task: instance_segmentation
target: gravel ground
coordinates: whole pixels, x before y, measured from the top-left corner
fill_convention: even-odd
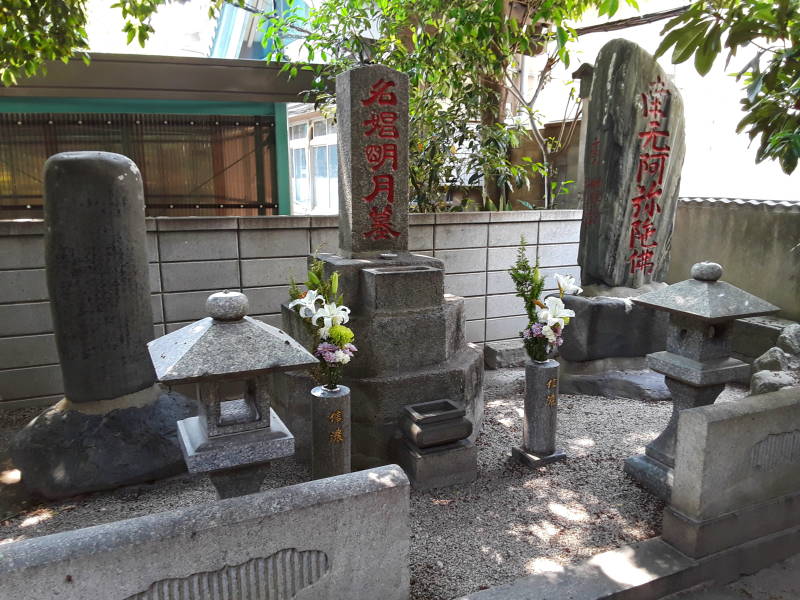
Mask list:
[[[444,600],[583,559],[611,548],[659,535],[663,505],[622,474],[623,459],[638,452],[664,428],[671,411],[671,403],[647,403],[634,400],[562,395],[559,404],[558,446],[567,452],[568,460],[531,471],[510,462],[510,448],[521,443],[524,382],[524,369],[488,371],[485,378],[486,408],[483,432],[478,440],[478,479],[474,483],[430,492],[411,492],[411,552],[412,600]],[[185,475],[150,485],[140,485],[21,508],[13,490],[20,485],[0,485],[0,536],[0,544],[18,540],[211,501],[216,497],[208,478]],[[263,488],[273,488],[308,481],[310,473],[291,458],[276,461]],[[26,422],[36,411],[0,411],[0,465],[10,433]],[[724,400],[742,395],[742,389],[727,390]]]

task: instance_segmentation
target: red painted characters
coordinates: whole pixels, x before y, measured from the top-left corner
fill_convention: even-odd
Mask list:
[[[636,179],[636,196],[631,199],[633,208],[630,226],[629,247],[630,253],[628,260],[631,275],[640,272],[651,274],[655,267],[655,248],[659,245],[656,240],[657,228],[657,216],[662,210],[659,201],[663,193],[662,184],[669,161],[671,148],[669,144],[670,132],[662,123],[667,119],[671,93],[659,75],[648,87],[648,91],[641,94],[642,108],[642,115],[647,121],[646,129],[637,133],[641,143]]]
[[[371,190],[362,200],[370,206],[368,214],[370,219],[370,229],[364,232],[363,236],[374,241],[397,238],[401,234],[393,226],[392,221],[395,185],[394,173],[398,170],[398,143],[382,141],[400,138],[397,126],[399,113],[384,107],[397,106],[398,100],[394,90],[395,82],[381,78],[371,86],[368,97],[360,100],[363,107],[376,107],[363,122],[364,129],[363,136],[368,142],[364,148],[364,157],[368,165],[373,172]],[[379,199],[385,200],[382,207],[377,206]]]

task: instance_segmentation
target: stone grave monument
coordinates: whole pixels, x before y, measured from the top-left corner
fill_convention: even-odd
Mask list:
[[[205,305],[209,316],[150,342],[149,350],[159,380],[167,385],[196,384],[201,414],[178,421],[179,438],[184,458],[191,473],[207,473],[221,499],[258,492],[271,460],[293,455],[295,439],[271,407],[269,373],[317,365],[318,359],[283,332],[267,324],[247,316],[249,304],[244,293],[225,291],[210,295]]]
[[[352,310],[349,325],[354,331],[359,352],[345,370],[344,384],[351,389],[353,469],[361,469],[390,462],[390,441],[399,437],[398,423],[404,406],[448,397],[463,407],[473,426],[472,440],[479,432],[483,414],[483,360],[481,351],[464,340],[464,299],[443,294],[444,268],[440,259],[408,253],[408,76],[381,65],[361,66],[338,76],[336,84],[339,143],[339,248],[337,254],[320,254],[327,275],[338,270],[345,303]],[[275,385],[292,388],[275,394],[276,398],[292,398],[285,405],[276,400],[276,407],[296,436],[298,458],[308,461],[311,435],[310,400],[311,381],[306,375],[275,376]],[[299,316],[284,304],[283,321],[286,331],[309,347],[308,334]]]
[[[675,458],[676,434],[680,412],[687,409],[713,404],[728,382],[735,381],[750,372],[750,365],[731,356],[731,341],[735,319],[777,313],[779,308],[730,284],[719,280],[722,275],[722,267],[714,262],[696,263],[691,270],[691,279],[636,297],[635,303],[652,307],[669,315],[669,321],[666,350],[649,354],[646,361],[652,369],[666,376],[666,383],[673,396],[673,413],[665,430],[654,440],[647,445],[645,454],[628,458],[625,463],[625,471],[656,496],[668,501],[671,495]]]
[[[66,152],[51,157],[44,166],[45,237],[48,290],[66,397],[37,417],[14,437],[10,452],[27,488],[50,499],[162,478],[185,470],[176,435],[176,421],[197,414],[194,402],[178,394],[165,392],[156,382],[156,375],[147,350],[147,342],[153,338],[143,190],[140,172],[131,160],[121,155],[102,152]]]
[[[649,309],[631,302],[630,298],[665,286],[662,280],[666,276],[685,145],[683,101],[676,87],[651,55],[632,42],[618,38],[607,43],[599,52],[591,77],[592,81],[586,120],[583,209],[579,256],[583,294],[564,298],[566,306],[575,311],[576,317],[565,334],[560,353],[562,360],[561,392],[658,399],[670,397],[662,378],[646,370],[644,355],[665,348],[666,320]]]

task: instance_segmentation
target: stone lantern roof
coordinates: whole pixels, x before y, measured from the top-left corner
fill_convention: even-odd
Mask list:
[[[188,383],[261,374],[273,371],[291,370],[316,365],[319,361],[299,343],[281,330],[247,316],[248,299],[243,293],[226,291],[213,294],[208,298],[206,306],[209,316],[150,342],[148,347],[159,381],[169,384]]]
[[[665,288],[633,298],[634,302],[672,313],[689,316],[710,323],[725,322],[740,318],[764,315],[778,312],[780,308],[762,299],[719,279],[722,274],[722,268],[718,263],[702,262],[694,265],[691,270],[692,278],[669,286]]]

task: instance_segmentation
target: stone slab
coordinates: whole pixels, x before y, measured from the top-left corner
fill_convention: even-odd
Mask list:
[[[477,477],[477,449],[473,442],[466,440],[461,440],[455,443],[426,449],[417,448],[404,439],[396,444],[395,458],[408,476],[414,489],[426,490],[473,482]]]
[[[786,388],[772,393],[681,411],[678,420],[678,433],[675,460],[675,477],[671,505],[677,511],[694,520],[705,521],[800,490],[800,388]]]
[[[642,370],[610,370],[599,373],[589,373],[585,374],[561,371],[560,384],[561,393],[568,394],[579,394],[611,398],[626,398],[657,402],[670,400],[672,396],[665,383],[663,375],[648,369]]]
[[[563,298],[565,307],[574,311],[576,315],[565,329],[563,335],[564,343],[558,351],[564,359],[571,361],[585,361],[613,357],[636,357],[666,349],[667,315],[646,307],[638,305],[629,298],[615,298],[603,296],[588,297],[568,295]]]
[[[739,380],[749,374],[750,366],[734,358],[725,358],[701,362],[669,352],[665,351],[646,355],[648,367],[680,382],[694,386],[710,386]]]
[[[205,420],[202,416],[192,417],[179,421],[177,425],[182,452],[190,473],[202,473],[266,462],[274,459],[292,455],[294,451],[294,437],[275,412],[270,408],[270,427],[217,437],[209,438],[206,432]]]
[[[5,544],[0,559],[0,577],[3,582],[3,597],[18,600],[143,600],[156,597],[166,600],[250,600],[293,597],[297,600],[325,598],[380,598],[386,600],[408,600],[410,583],[409,560],[409,483],[399,466],[391,465],[370,470],[136,518]]]
[[[406,266],[391,266],[362,269],[363,285],[363,295],[362,306],[368,311],[400,312],[410,310],[432,308],[441,306],[444,293],[444,271],[427,265],[410,265]]]
[[[486,369],[496,369],[521,367],[525,365],[529,358],[523,344],[522,339],[518,340],[511,340],[487,342],[484,346],[484,358]]]
[[[663,501],[670,501],[674,479],[674,472],[672,468],[647,455],[638,455],[625,459],[623,471],[649,492]]]
[[[706,520],[699,520],[688,517],[669,506],[665,509],[663,525],[663,539],[688,556],[695,558],[706,556],[781,531],[800,527],[800,491],[791,494],[772,499]]]

